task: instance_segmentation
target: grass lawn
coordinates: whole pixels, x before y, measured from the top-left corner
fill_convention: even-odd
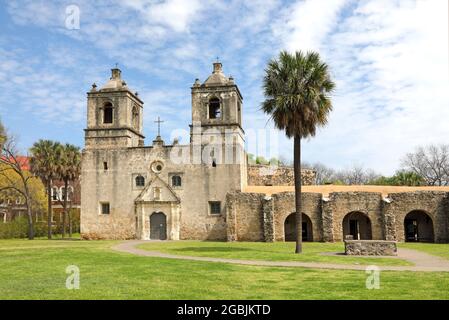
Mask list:
[[[365,285],[367,274],[363,271],[325,270],[298,268],[282,268],[249,266],[143,257],[113,251],[109,248],[115,241],[17,240],[0,240],[0,299],[449,299],[449,273],[381,272],[381,290],[367,290]],[[65,289],[66,274],[65,270],[68,265],[77,265],[80,269],[80,290]]]
[[[173,241],[171,242],[153,242],[140,245],[137,247],[142,249],[180,255],[225,258],[255,260],[284,261],[319,262],[328,263],[370,265],[375,264],[380,266],[385,265],[400,266],[413,265],[407,261],[396,258],[358,257],[327,255],[321,253],[334,253],[339,252],[344,253],[344,243],[303,243],[303,253],[299,255],[292,254],[295,250],[295,242],[277,242],[273,243],[253,242],[231,242],[185,241]]]

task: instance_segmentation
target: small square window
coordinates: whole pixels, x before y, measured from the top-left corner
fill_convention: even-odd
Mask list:
[[[209,202],[210,210],[210,214],[221,214],[221,202],[217,201],[211,201]]]
[[[172,186],[175,187],[181,187],[182,185],[182,180],[181,176],[177,175],[173,175],[175,176],[172,176]]]
[[[108,203],[101,203],[101,213],[104,214],[110,214],[110,204]]]

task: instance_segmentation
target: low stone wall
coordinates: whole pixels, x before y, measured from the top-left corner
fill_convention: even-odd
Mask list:
[[[277,166],[261,165],[249,165],[247,170],[248,182],[248,186],[294,186],[294,172],[292,167]],[[316,172],[312,170],[308,169],[302,169],[302,185],[314,185]]]
[[[376,256],[397,256],[397,243],[394,241],[365,240],[364,240],[345,240],[345,255],[353,255]]]

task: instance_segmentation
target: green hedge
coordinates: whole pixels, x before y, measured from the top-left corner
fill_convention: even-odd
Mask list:
[[[26,217],[21,217],[14,220],[4,223],[0,223],[0,239],[19,238],[28,238],[28,223]],[[47,234],[47,225],[42,222],[34,223],[34,227],[35,237],[43,236]]]
[[[28,223],[26,217],[19,217],[11,221],[4,223],[0,221],[0,239],[24,238],[28,238]],[[48,229],[46,221],[39,221],[34,223],[34,229],[35,237],[42,237],[47,236],[47,231]],[[72,229],[73,233],[80,233],[80,225],[79,216],[75,215],[72,215]],[[60,234],[62,230],[62,225],[59,223],[52,225],[52,230],[53,234]],[[67,225],[66,230],[67,237],[69,229]]]

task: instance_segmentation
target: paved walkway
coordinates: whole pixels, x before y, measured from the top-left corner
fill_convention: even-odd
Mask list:
[[[149,242],[141,240],[131,240],[119,244],[112,247],[113,250],[142,256],[173,259],[200,261],[226,263],[245,265],[277,267],[302,267],[307,268],[330,269],[357,270],[365,270],[367,265],[351,265],[327,263],[290,261],[275,261],[253,260],[230,259],[179,255],[170,254],[154,251],[149,251],[136,248],[137,245]],[[427,254],[427,253],[409,249],[398,249],[398,258],[411,262],[415,266],[378,266],[381,271],[404,271],[427,272],[449,272],[449,260]],[[375,259],[372,264],[375,265]]]

